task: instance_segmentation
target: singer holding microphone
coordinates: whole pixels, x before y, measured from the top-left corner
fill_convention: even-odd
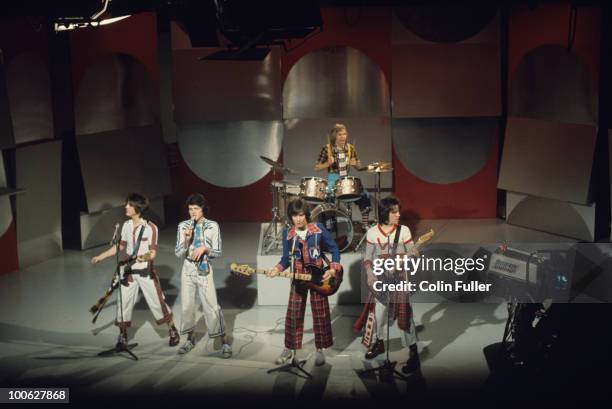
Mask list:
[[[196,305],[196,296],[202,304],[205,321],[210,338],[221,337],[223,358],[231,358],[232,350],[226,338],[223,314],[217,300],[212,267],[209,261],[221,255],[221,239],[219,226],[217,222],[205,218],[207,211],[206,201],[203,195],[197,193],[189,196],[185,202],[191,219],[183,221],[178,225],[175,255],[183,260],[181,275],[181,303],[182,313],[181,334],[187,334],[187,339],[184,344],[179,350],[179,354],[186,354],[195,347]]]
[[[148,200],[140,194],[132,193],[126,199],[125,214],[129,219],[123,223],[120,236],[115,231],[115,237],[120,240],[119,247],[120,251],[125,251],[129,258],[136,259],[127,278],[127,285],[119,285],[122,299],[122,309],[117,302],[117,317],[115,323],[121,329],[117,345],[118,350],[126,349],[127,344],[127,328],[131,326],[131,318],[134,306],[138,297],[139,288],[141,290],[157,324],[167,323],[169,330],[169,346],[179,345],[180,337],[173,321],[173,314],[165,299],[153,262],[156,256],[158,236],[158,230],[156,225],[150,221],[146,220],[144,215],[148,208]],[[95,264],[118,253],[114,242],[108,250],[92,258],[91,262]]]

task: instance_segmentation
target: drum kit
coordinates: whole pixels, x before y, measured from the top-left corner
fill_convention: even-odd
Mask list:
[[[302,177],[299,183],[282,180],[276,180],[276,172],[286,175],[294,175],[298,173],[281,163],[260,155],[263,161],[270,165],[273,173],[273,178],[271,185],[273,203],[272,212],[272,219],[263,235],[263,251],[265,255],[282,245],[281,231],[283,227],[290,224],[286,211],[288,203],[293,200],[299,198],[315,206],[311,212],[311,221],[322,223],[331,233],[342,253],[350,249],[354,239],[354,232],[351,208],[351,204],[362,196],[363,188],[360,178],[350,176],[341,176],[330,186],[328,182],[336,178]],[[375,198],[377,204],[380,197],[380,174],[394,170],[389,162],[374,162],[357,170],[375,174]],[[362,245],[364,236],[354,248],[355,251]],[[376,218],[378,221],[378,208],[374,205]]]

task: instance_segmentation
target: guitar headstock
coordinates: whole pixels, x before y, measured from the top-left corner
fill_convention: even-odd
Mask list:
[[[435,234],[433,229],[430,229],[428,232],[420,236],[417,241],[416,245],[420,245],[430,240],[434,235]]]
[[[238,274],[246,276],[251,276],[256,272],[253,268],[246,264],[239,265],[235,263],[231,263],[230,268],[231,271]]]

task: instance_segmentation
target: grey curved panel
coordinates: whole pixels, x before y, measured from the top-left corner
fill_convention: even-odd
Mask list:
[[[11,224],[13,219],[12,211],[10,201],[10,197],[7,195],[2,195],[0,198],[0,237],[4,235],[7,231]],[[5,165],[3,156],[0,150],[0,187],[7,187],[7,182],[5,170]]]
[[[196,123],[211,120],[278,120],[282,119],[281,95],[280,51],[275,47],[263,61],[199,61],[198,59],[218,49],[204,48],[200,49],[172,50],[172,78],[175,121],[180,124]]]
[[[426,119],[393,119],[392,123],[394,151],[405,168],[421,179],[432,183],[445,184],[460,182],[472,176],[482,169],[489,159],[497,137],[498,122],[497,118],[428,118]]]
[[[511,118],[507,120],[504,145],[497,188],[558,200],[586,204],[590,202],[590,186],[597,131],[596,127],[589,125],[564,123],[524,118]]]
[[[427,41],[439,43],[454,43],[463,41],[474,36],[488,26],[497,14],[497,7],[496,3],[482,4],[477,7],[466,5],[448,3],[443,5],[422,5],[399,7],[394,8],[394,14],[404,27],[419,37]]]
[[[33,53],[23,53],[11,59],[6,68],[6,79],[15,143],[22,143],[53,138],[53,119],[48,66],[39,56]]]
[[[330,47],[311,52],[305,55],[291,68],[283,86],[283,119],[302,118],[321,118],[367,116],[390,116],[390,100],[388,83],[380,67],[358,50],[348,47]]]
[[[122,206],[91,214],[81,212],[80,221],[81,250],[86,249],[109,243],[116,223],[121,223],[126,219],[124,206]],[[150,200],[149,211],[150,219],[157,225],[159,229],[163,228],[165,224],[163,198],[159,198]]]
[[[232,122],[210,122],[206,123],[180,126],[178,133],[178,145],[182,156],[189,168],[200,178],[214,185],[229,188],[247,186],[263,178],[270,171],[270,167],[258,157],[265,156],[274,160],[278,159],[281,150],[283,137],[283,127],[281,121],[234,121]]]
[[[77,135],[88,134],[120,129],[150,125],[157,123],[159,115],[159,103],[156,88],[145,66],[133,57],[123,54],[115,54],[106,57],[89,67],[78,85],[75,100],[75,126]]]
[[[598,97],[597,86],[586,66],[577,55],[560,46],[554,45],[546,45],[535,48],[524,56],[516,71],[512,76],[509,93],[509,115],[513,116],[573,123],[580,123],[596,125],[598,116]]]
[[[159,124],[145,127],[125,129],[87,135],[83,135],[77,139],[77,144],[88,211],[91,213],[123,205],[127,195],[132,192],[137,192],[146,196],[150,199],[161,197],[171,192],[170,177]]]
[[[560,235],[588,241],[594,241],[595,217],[595,205],[585,206],[571,203],[525,195],[507,191],[507,214],[506,219],[508,223]]]
[[[327,144],[327,137],[332,126],[337,122],[346,125],[348,132],[348,142],[354,145],[362,165],[377,161],[392,162],[391,125],[389,118],[381,118],[337,118],[315,119],[294,119],[285,121],[285,133],[283,145],[283,158],[286,165],[297,171],[299,175],[290,175],[287,179],[296,180],[304,176],[314,176],[325,177],[326,171],[314,171],[314,165],[317,160],[323,145]],[[363,185],[373,193],[374,183],[374,175],[366,172],[358,172],[351,168],[351,175],[360,178]],[[392,172],[381,174],[381,188],[392,188]]]

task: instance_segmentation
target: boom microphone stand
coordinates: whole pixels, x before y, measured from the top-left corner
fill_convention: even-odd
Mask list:
[[[121,287],[123,284],[121,283],[122,279],[121,268],[119,260],[120,245],[120,241],[116,230],[112,240],[112,244],[115,245],[116,251],[115,257],[116,263],[116,267],[115,274],[119,284],[118,305],[120,313],[121,322],[124,323],[123,308],[122,291]],[[118,343],[114,348],[98,353],[98,356],[103,357],[109,356],[123,352],[127,352],[131,356],[133,360],[138,360],[138,357],[130,350],[138,345],[137,343],[127,344]]]

